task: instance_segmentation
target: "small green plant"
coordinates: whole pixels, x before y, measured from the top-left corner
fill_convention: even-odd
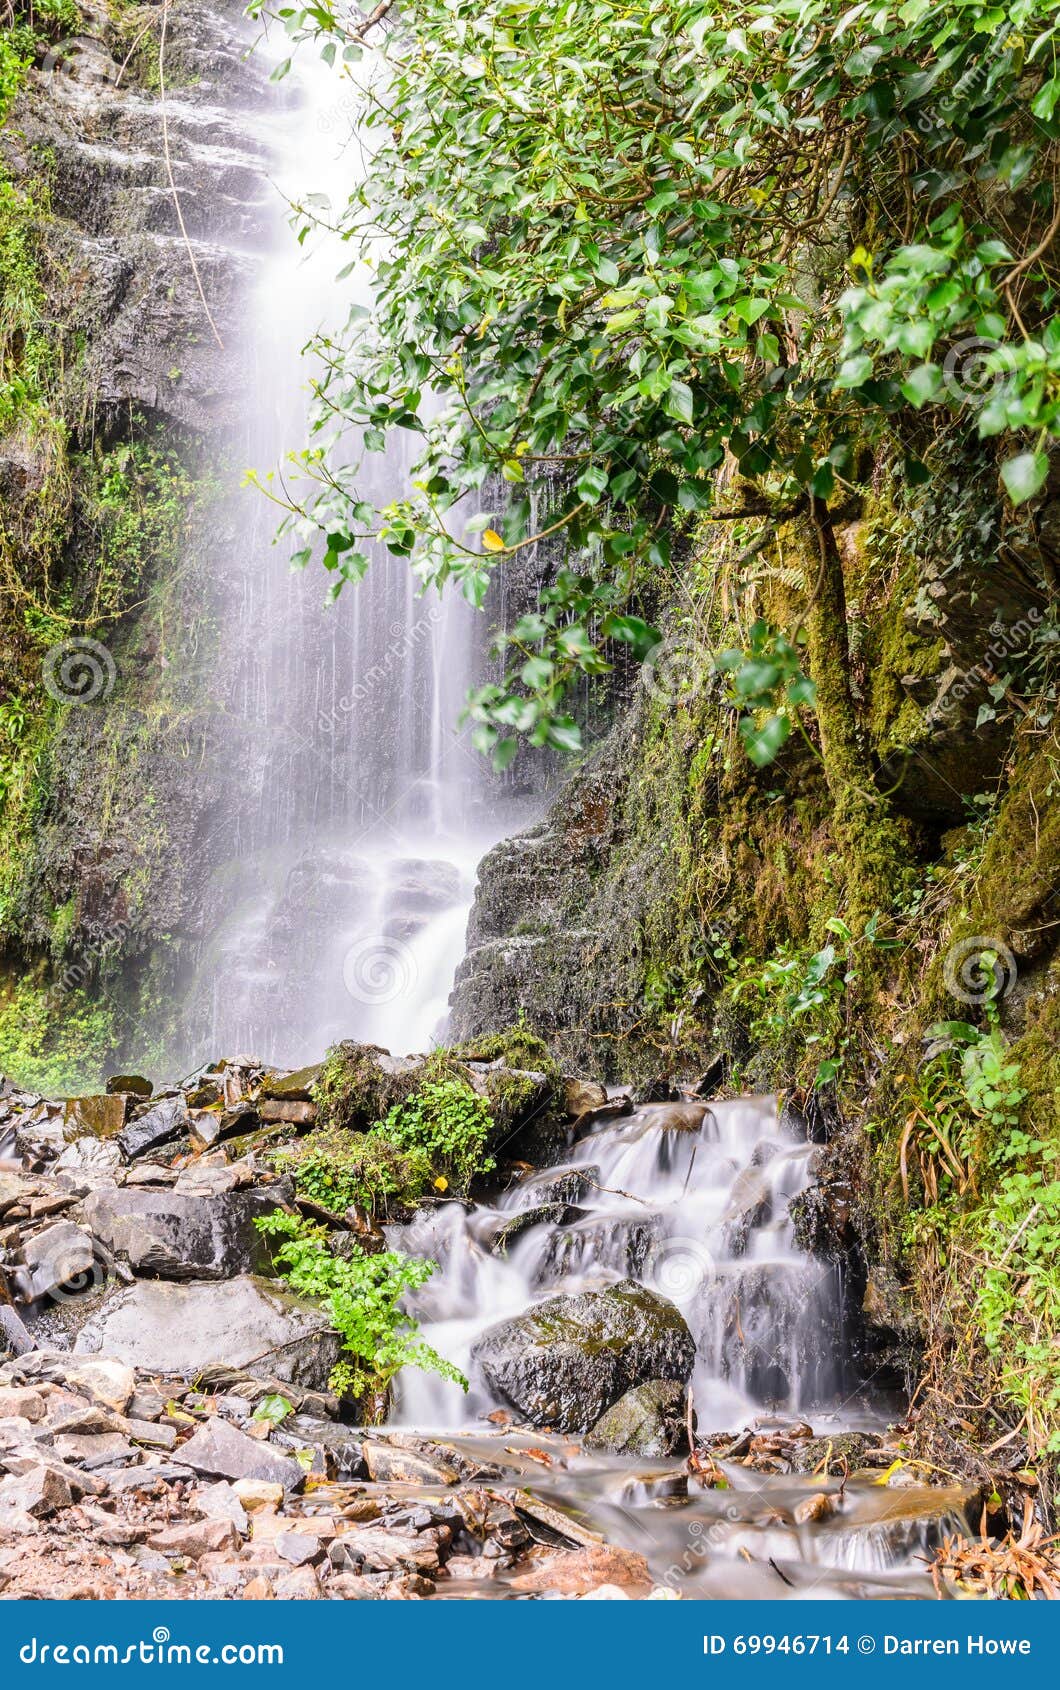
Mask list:
[[[425,1154],[437,1178],[463,1190],[476,1175],[490,1171],[496,1165],[486,1149],[494,1121],[487,1101],[462,1080],[450,1079],[427,1084],[406,1101],[395,1106],[373,1131],[398,1149]]]
[[[1056,1364],[1056,1334],[1060,1313],[1060,1181],[1054,1177],[1060,1150],[1036,1146],[1041,1159],[1030,1168],[1004,1174],[991,1204],[973,1217],[975,1254],[986,1261],[975,1302],[987,1350],[1000,1360],[1001,1384],[1006,1396],[1023,1412],[1031,1453],[1060,1454],[1060,1378]]]
[[[276,1153],[273,1160],[277,1167],[290,1171],[301,1194],[329,1211],[341,1214],[353,1206],[381,1219],[392,1219],[420,1201],[432,1187],[431,1161],[421,1149],[401,1149],[377,1131],[369,1134],[346,1134],[328,1131],[315,1133],[302,1144]]]
[[[267,1423],[274,1426],[282,1424],[285,1419],[294,1412],[292,1403],[280,1393],[269,1393],[259,1402],[252,1417],[254,1421]]]
[[[753,1039],[774,1045],[785,1040],[789,1033],[803,1031],[806,1046],[824,1045],[829,1052],[819,1061],[814,1084],[830,1083],[840,1071],[846,1043],[841,1010],[847,987],[856,977],[847,957],[854,935],[840,919],[833,916],[825,925],[840,943],[830,942],[818,950],[783,945],[774,957],[761,964],[752,962],[743,965],[726,989],[733,1003],[751,1000],[749,1031]],[[731,953],[721,960],[731,970]]]
[[[729,700],[739,711],[738,731],[748,756],[757,768],[772,763],[794,728],[800,726],[799,709],[804,706],[813,709],[816,701],[816,687],[803,671],[800,646],[761,619],[750,630],[748,647],[724,651],[715,657],[716,669],[727,678]]]
[[[273,1256],[279,1270],[297,1292],[322,1301],[350,1359],[335,1367],[329,1384],[339,1393],[382,1407],[394,1378],[404,1366],[413,1365],[468,1388],[465,1376],[421,1339],[418,1324],[402,1307],[403,1297],[429,1280],[437,1264],[387,1250],[371,1256],[354,1243],[341,1259],[330,1252],[327,1229],[279,1209],[254,1222],[263,1235],[280,1242]]]

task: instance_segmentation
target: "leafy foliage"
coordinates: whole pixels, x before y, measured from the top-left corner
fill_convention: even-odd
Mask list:
[[[441,1185],[450,1183],[463,1190],[475,1175],[490,1171],[495,1164],[486,1149],[494,1121],[487,1101],[462,1080],[446,1080],[427,1084],[405,1102],[395,1106],[374,1133],[402,1151],[426,1156]]]
[[[857,475],[860,443],[886,438],[915,482],[931,477],[930,463],[907,444],[920,412],[960,417],[1002,446],[1004,489],[1018,503],[1041,488],[1060,423],[1060,339],[1054,309],[1060,18],[1051,0],[907,0],[837,9],[826,0],[758,0],[717,8],[692,0],[544,4],[544,0],[412,0],[382,41],[377,77],[362,68],[371,138],[368,178],[343,206],[301,205],[302,236],[318,216],[336,224],[377,278],[373,300],[323,343],[315,444],[301,457],[308,484],[300,497],[276,494],[303,565],[319,539],[337,588],[364,575],[375,539],[409,560],[424,583],[453,581],[480,605],[495,567],[548,536],[569,554],[541,610],[512,629],[509,671],[473,699],[478,743],[506,762],[523,733],[535,743],[576,747],[579,730],[562,703],[575,677],[607,667],[616,642],[643,649],[650,636],[635,603],[642,572],[670,567],[670,531],[681,512],[715,513],[719,465],[733,461],[762,521],[808,511],[818,526]],[[279,14],[294,43],[313,39],[341,75],[363,56],[365,33],[325,1]],[[362,455],[385,451],[393,431],[419,436],[420,454],[405,496],[378,511],[364,489]],[[970,392],[953,360],[968,341],[987,344],[995,378]],[[757,747],[765,759],[784,731],[774,727]]]
[[[326,1230],[279,1209],[254,1223],[266,1236],[282,1241],[275,1252],[275,1261],[296,1292],[321,1299],[351,1361],[339,1365],[332,1377],[332,1388],[356,1398],[385,1391],[402,1366],[413,1365],[468,1387],[463,1375],[420,1338],[418,1324],[401,1308],[403,1298],[430,1279],[435,1263],[412,1259],[392,1250],[369,1255],[354,1243],[341,1259],[330,1252]]]
[[[421,1200],[431,1188],[432,1169],[429,1157],[418,1147],[400,1148],[380,1132],[352,1134],[318,1131],[297,1147],[275,1154],[275,1164],[291,1170],[299,1192],[329,1211],[340,1214],[355,1206],[378,1219],[397,1217]]]

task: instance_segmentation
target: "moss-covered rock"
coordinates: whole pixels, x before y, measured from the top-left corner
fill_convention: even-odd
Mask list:
[[[585,1435],[585,1446],[637,1458],[656,1459],[687,1453],[686,1390],[680,1382],[673,1380],[654,1380],[633,1388],[618,1400]]]
[[[603,1290],[550,1298],[516,1317],[489,1328],[476,1343],[471,1360],[494,1392],[534,1424],[566,1431],[584,1431],[597,1423],[606,1410],[634,1385],[654,1379],[687,1381],[695,1359],[695,1343],[676,1306],[630,1280]]]

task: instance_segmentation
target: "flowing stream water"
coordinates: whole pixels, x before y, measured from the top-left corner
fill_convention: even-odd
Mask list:
[[[475,1360],[475,1342],[491,1327],[546,1299],[632,1280],[678,1305],[697,1344],[690,1389],[700,1433],[786,1434],[809,1423],[820,1438],[884,1425],[880,1407],[864,1397],[851,1364],[842,1266],[812,1258],[797,1245],[790,1204],[808,1183],[812,1147],[769,1097],[710,1104],[648,1105],[599,1125],[579,1141],[561,1164],[527,1174],[489,1205],[447,1204],[387,1232],[392,1245],[436,1259],[439,1269],[414,1302],[426,1339],[470,1376],[470,1391],[413,1368],[402,1373],[394,1418],[400,1424],[454,1430],[486,1453],[490,1442],[470,1431],[503,1402],[490,1391]],[[924,1566],[942,1535],[963,1528],[967,1492],[915,1483],[881,1488],[877,1470],[850,1481],[758,1471],[724,1461],[725,1486],[703,1485],[683,1462],[610,1458],[584,1448],[578,1439],[502,1434],[508,1457],[537,1446],[526,1465],[534,1486],[646,1556],[655,1576],[686,1595],[932,1594]],[[802,1517],[811,1496],[830,1499],[818,1518]]]

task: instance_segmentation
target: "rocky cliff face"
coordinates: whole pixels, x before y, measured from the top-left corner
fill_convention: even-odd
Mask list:
[[[182,949],[202,931],[202,843],[217,797],[216,656],[223,637],[212,597],[237,525],[223,493],[237,483],[245,355],[238,331],[264,245],[272,233],[265,159],[249,118],[263,94],[264,72],[251,58],[239,10],[190,4],[166,14],[165,56],[160,58],[161,14],[151,7],[85,11],[79,34],[39,54],[3,126],[0,155],[5,290],[20,289],[3,348],[6,402],[0,409],[2,638],[5,662],[2,857],[2,937],[8,977],[7,1008],[0,1008],[0,1065],[59,1084],[120,1051],[130,1026],[164,1022]]]

